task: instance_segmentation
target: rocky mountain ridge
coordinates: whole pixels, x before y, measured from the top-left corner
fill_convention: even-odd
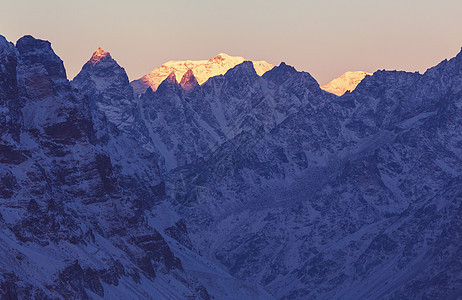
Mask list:
[[[216,289],[214,297],[226,298],[245,297],[268,298],[267,294],[261,289],[243,283],[182,247],[157,230],[158,221],[149,217],[155,206],[160,204],[165,196],[165,183],[161,178],[155,157],[132,138],[121,134],[118,115],[101,113],[106,107],[98,105],[108,97],[95,92],[103,86],[109,94],[121,87],[119,78],[127,78],[112,63],[108,54],[97,61],[94,55],[90,61],[102,69],[93,70],[87,63],[82,72],[101,74],[101,70],[106,70],[113,82],[97,86],[100,77],[90,77],[78,81],[84,93],[77,93],[67,81],[63,63],[53,51],[49,42],[25,36],[15,46],[1,37],[0,68],[2,81],[1,92],[2,98],[1,121],[6,125],[1,128],[0,209],[0,251],[3,258],[0,263],[0,293],[4,299],[91,298],[183,298],[210,299],[209,289]],[[117,98],[116,104],[125,105],[124,98]],[[170,232],[186,230],[172,226]]]
[[[189,178],[191,184],[184,189],[178,183],[172,200],[189,226],[191,239],[205,256],[223,265],[236,276],[261,283],[275,296],[282,299],[381,298],[412,298],[416,297],[441,298],[460,296],[460,264],[452,266],[447,262],[456,260],[455,252],[460,251],[460,231],[451,225],[458,222],[459,217],[448,217],[449,206],[460,206],[460,195],[452,185],[458,185],[462,169],[461,152],[460,116],[457,112],[460,108],[462,85],[462,52],[455,57],[430,69],[424,74],[389,71],[379,71],[362,81],[355,91],[334,101],[321,101],[318,95],[267,133],[257,126],[223,144],[218,151],[206,159],[207,165],[201,162],[181,169],[172,178]],[[319,93],[319,86],[313,85],[309,90]],[[421,266],[417,277],[415,266]],[[455,235],[447,236],[448,229]]]
[[[0,68],[1,175],[0,216],[2,255],[0,292],[4,297],[149,298],[311,299],[460,298],[462,287],[460,256],[462,249],[460,222],[462,199],[460,191],[462,171],[461,150],[462,52],[421,74],[380,70],[362,80],[354,91],[339,97],[322,90],[314,78],[283,63],[259,76],[254,63],[245,61],[201,84],[192,70],[180,77],[171,72],[155,91],[148,89],[139,99],[135,97],[125,72],[108,53],[99,48],[71,83],[66,81],[64,67],[47,42],[24,36],[15,46],[0,38]]]

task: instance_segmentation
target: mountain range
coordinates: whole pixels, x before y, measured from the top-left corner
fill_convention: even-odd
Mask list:
[[[180,83],[186,73],[193,74],[199,85],[203,84],[211,77],[225,74],[228,70],[247,60],[242,57],[230,56],[224,53],[221,53],[209,60],[195,61],[188,60],[184,61],[170,61],[157,68],[150,73],[138,79],[131,82],[134,92],[138,97],[145,93],[149,87],[155,92],[158,87],[169,75],[174,74],[176,81]],[[373,74],[361,71],[355,71],[353,72],[346,72],[339,77],[334,79],[328,83],[320,85],[321,89],[339,96],[343,95],[347,91],[353,91],[359,83],[367,75]],[[256,73],[261,76],[266,72],[272,69],[275,66],[265,61],[252,61]]]
[[[143,80],[130,83],[125,71],[108,52],[98,48],[74,79],[68,82],[62,60],[55,54],[49,42],[25,35],[15,45],[0,36],[0,255],[0,295],[6,299],[90,298],[129,299],[456,299],[462,296],[462,130],[462,53],[427,70],[424,74],[382,70],[360,77],[345,75],[338,85],[351,91],[340,96],[324,91],[310,74],[282,63],[277,66],[219,55],[216,61],[165,64]]]
[[[172,73],[174,74],[177,81],[180,82],[184,74],[189,70],[193,72],[196,79],[199,84],[202,84],[211,77],[225,74],[228,70],[247,60],[242,57],[228,55],[224,53],[221,53],[208,60],[193,61],[189,60],[185,61],[170,61],[157,68],[150,73],[136,80],[131,83],[135,93],[139,96],[145,92],[149,87],[154,91],[156,91],[159,85]],[[264,61],[254,61],[253,64],[257,74],[261,76],[261,75],[275,66]]]

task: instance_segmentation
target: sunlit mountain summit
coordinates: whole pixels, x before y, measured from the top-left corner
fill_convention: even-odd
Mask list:
[[[333,94],[340,96],[344,94],[348,91],[353,91],[360,82],[368,75],[372,75],[372,73],[368,73],[363,71],[353,71],[351,72],[346,72],[339,77],[334,79],[326,84],[322,84],[320,87],[324,90]]]
[[[173,72],[176,76],[176,80],[180,82],[183,76],[188,70],[192,70],[195,77],[200,85],[206,81],[211,77],[225,74],[230,69],[247,60],[243,57],[237,56],[231,56],[222,52],[209,60],[200,60],[196,61],[192,60],[180,61],[170,61],[155,69],[150,73],[132,82],[131,84],[134,90],[135,94],[140,95],[144,93],[149,86],[154,91],[156,91],[159,85]],[[253,63],[256,73],[260,76],[275,66],[265,61],[253,61]]]

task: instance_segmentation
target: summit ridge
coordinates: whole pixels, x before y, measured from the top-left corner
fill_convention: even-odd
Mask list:
[[[165,80],[173,71],[178,82],[180,82],[184,74],[191,69],[200,86],[211,77],[219,75],[224,75],[228,70],[247,60],[243,57],[237,56],[231,56],[225,53],[220,53],[208,60],[196,60],[174,61],[169,61],[140,78],[131,82],[135,94],[139,96],[145,92],[149,86],[154,92],[163,80]],[[274,67],[275,66],[265,61],[253,61],[254,68],[258,75],[260,76]]]

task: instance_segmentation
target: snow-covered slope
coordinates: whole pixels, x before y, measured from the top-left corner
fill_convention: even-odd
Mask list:
[[[202,84],[211,77],[225,74],[230,69],[246,60],[245,58],[237,56],[231,56],[224,53],[221,53],[208,60],[193,61],[189,60],[185,61],[170,61],[164,64],[150,73],[136,80],[131,83],[135,92],[138,96],[144,93],[149,86],[154,91],[156,91],[159,85],[173,72],[175,75],[177,81],[180,82],[183,76],[188,70],[192,70],[193,73],[199,84]],[[261,76],[267,71],[275,66],[264,61],[254,61],[253,64],[257,74]]]
[[[353,91],[356,87],[367,75],[371,76],[373,74],[367,72],[359,71],[354,71],[352,72],[347,72],[343,74],[339,77],[334,79],[328,83],[320,85],[321,89],[336,95],[339,96],[343,95],[346,91]]]

